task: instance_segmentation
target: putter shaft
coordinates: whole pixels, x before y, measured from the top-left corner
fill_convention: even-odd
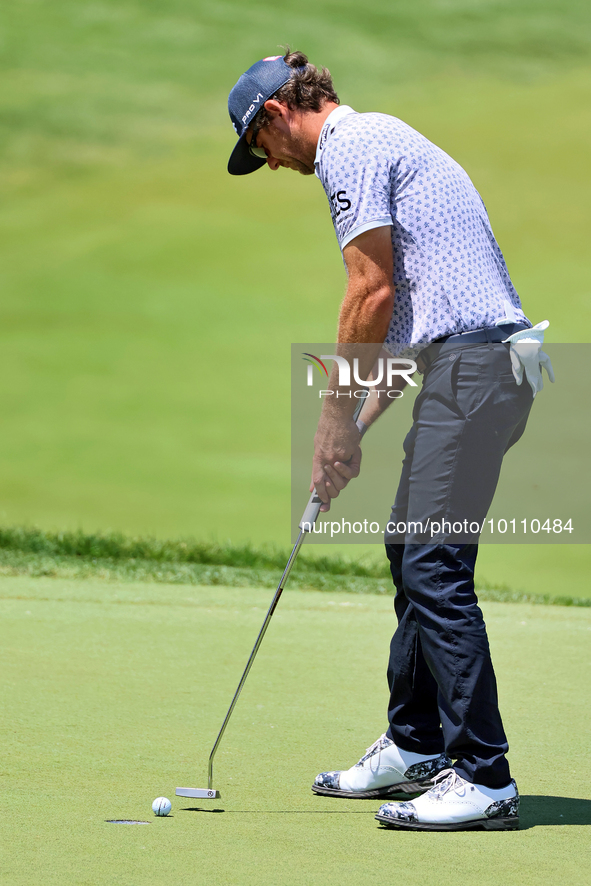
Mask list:
[[[305,533],[301,528],[299,534],[284,571],[258,636],[234,696],[209,757],[208,772],[208,790],[212,791],[213,771],[213,761],[229,720],[236,704],[267,629],[269,623],[276,608],[299,550],[302,544]]]

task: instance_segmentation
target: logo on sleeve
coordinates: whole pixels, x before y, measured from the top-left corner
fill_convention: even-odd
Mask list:
[[[337,218],[342,214],[348,211],[352,206],[351,201],[347,198],[345,190],[341,190],[332,194],[330,198],[331,206],[331,212],[333,220]]]

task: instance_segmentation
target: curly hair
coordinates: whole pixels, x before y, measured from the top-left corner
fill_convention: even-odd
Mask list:
[[[284,60],[294,71],[290,79],[270,98],[286,104],[291,109],[318,111],[328,102],[339,104],[339,99],[334,89],[330,72],[326,67],[318,68],[309,62],[307,57],[304,53],[287,49]],[[252,121],[257,131],[268,125],[272,120],[264,106]]]

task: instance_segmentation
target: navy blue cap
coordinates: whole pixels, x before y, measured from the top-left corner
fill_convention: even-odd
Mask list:
[[[295,70],[284,62],[283,56],[276,56],[260,60],[250,67],[240,78],[229,94],[228,109],[233,126],[239,137],[228,163],[228,173],[235,175],[244,175],[255,171],[266,164],[266,159],[257,157],[251,154],[246,139],[246,132],[255,115],[269,98],[289,80]]]

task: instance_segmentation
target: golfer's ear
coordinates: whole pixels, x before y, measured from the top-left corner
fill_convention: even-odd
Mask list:
[[[274,99],[269,99],[264,103],[264,107],[268,113],[272,120],[280,117],[285,118],[290,109],[286,105]]]

